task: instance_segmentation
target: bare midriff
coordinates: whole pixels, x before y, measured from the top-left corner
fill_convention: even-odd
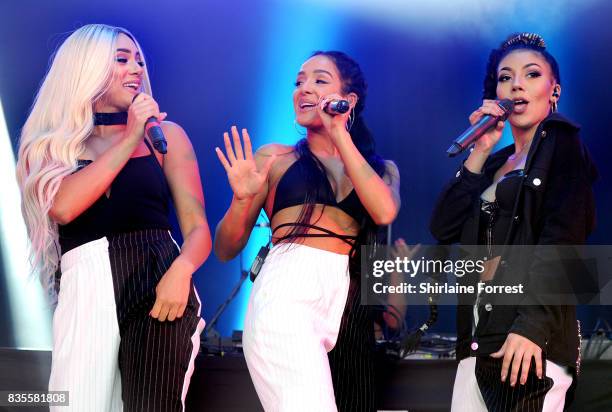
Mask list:
[[[358,224],[349,216],[344,212],[339,209],[332,206],[315,205],[310,224],[325,228],[339,235],[357,236],[359,228]],[[282,241],[296,243],[340,254],[347,254],[351,251],[351,246],[343,240],[335,237],[299,237]],[[294,223],[298,220],[301,210],[304,205],[297,205],[278,211],[271,221],[272,230],[283,223]],[[288,234],[292,231],[293,227],[282,227],[275,232],[272,239],[274,244],[279,239]],[[323,233],[320,231],[308,228],[305,233]]]

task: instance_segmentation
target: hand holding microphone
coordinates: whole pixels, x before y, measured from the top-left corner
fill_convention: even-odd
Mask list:
[[[159,112],[159,107],[153,98],[143,93],[138,93],[133,99],[128,111],[128,123],[126,133],[131,134],[135,134],[139,137],[144,133],[150,138],[154,147],[158,152],[163,154],[167,153],[167,143],[159,122],[166,118],[167,114]]]
[[[333,94],[320,99],[319,105],[322,111],[332,116],[340,115],[346,113],[350,110],[350,105],[349,101],[344,99],[340,95]]]
[[[339,99],[334,99],[328,101],[325,105],[323,110],[327,113],[331,115],[343,114],[349,111],[350,105],[347,100]]]
[[[493,100],[484,100],[483,105],[470,115],[470,123],[473,125],[457,138],[454,141],[447,151],[447,154],[452,158],[463,151],[474,143],[484,152],[489,152],[499,140],[504,126],[504,122],[512,112],[514,107],[514,101],[507,99],[499,101]]]
[[[320,118],[324,127],[332,137],[332,141],[338,138],[346,138],[347,126],[349,120],[350,102],[338,94],[331,94],[326,96],[322,96],[319,101],[317,109]]]

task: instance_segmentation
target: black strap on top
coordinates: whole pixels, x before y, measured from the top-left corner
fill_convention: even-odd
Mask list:
[[[334,232],[328,229],[318,226],[310,224],[293,222],[284,223],[277,226],[273,229],[272,234],[282,227],[293,227],[298,226],[318,230],[325,233],[309,233],[293,234],[289,234],[277,239],[277,242],[281,242],[288,239],[303,237],[326,237],[335,238],[339,239],[343,241],[353,248],[354,248],[357,240],[357,236],[347,235],[341,235]]]
[[[143,140],[147,147],[150,152],[151,155],[155,155],[153,148],[146,137]],[[160,163],[158,162],[157,162],[158,164]]]

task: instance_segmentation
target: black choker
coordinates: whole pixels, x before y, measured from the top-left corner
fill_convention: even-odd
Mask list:
[[[103,126],[112,125],[120,125],[127,124],[127,112],[115,112],[113,113],[94,113],[94,125],[105,125]]]

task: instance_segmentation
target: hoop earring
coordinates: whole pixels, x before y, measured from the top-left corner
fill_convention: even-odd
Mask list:
[[[345,126],[348,132],[349,131],[350,131],[353,125],[355,120],[354,109],[355,108],[351,109],[351,114],[350,112],[349,118]]]
[[[558,105],[556,100],[555,100],[551,102],[551,109],[553,113],[556,113],[558,109]]]
[[[305,137],[307,134],[305,130],[304,132],[304,128],[298,125],[296,120],[294,117],[294,127],[299,135]]]

